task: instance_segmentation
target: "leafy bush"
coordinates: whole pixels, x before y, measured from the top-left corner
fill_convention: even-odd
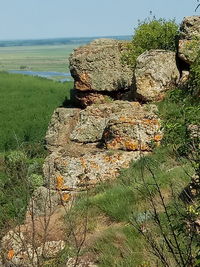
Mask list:
[[[0,238],[4,230],[6,231],[7,227],[11,227],[13,223],[14,224],[21,223],[24,218],[29,200],[32,193],[35,189],[43,184],[42,170],[42,166],[44,159],[40,158],[34,158],[27,155],[26,151],[19,147],[18,150],[10,151],[1,156],[0,171]]]
[[[178,32],[178,26],[173,19],[168,21],[164,19],[158,19],[158,21],[155,17],[152,19],[147,19],[141,22],[139,22],[138,26],[135,30],[132,41],[128,46],[128,51],[124,55],[124,60],[130,65],[134,67],[137,57],[141,54],[147,50],[154,49],[160,49],[176,51],[176,43]]]
[[[188,129],[189,125],[193,124],[198,126],[200,122],[200,111],[199,98],[195,97],[191,94],[191,90],[186,87],[184,88],[177,88],[169,92],[168,96],[167,96],[163,102],[158,103],[159,112],[162,120],[162,124],[164,129],[164,138],[162,142],[166,146],[173,146],[174,150],[178,152],[178,154],[182,156],[187,154],[188,152],[190,139]],[[195,87],[193,87],[193,90],[196,90]]]

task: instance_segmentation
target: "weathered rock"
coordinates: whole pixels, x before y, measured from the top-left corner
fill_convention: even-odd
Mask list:
[[[189,64],[192,64],[195,60],[200,51],[200,16],[191,16],[189,17],[185,17],[181,25],[180,30],[180,37],[178,51],[178,55],[180,59]]]
[[[85,189],[87,186],[97,184],[100,180],[113,179],[119,174],[120,168],[128,167],[131,160],[137,160],[140,155],[140,151],[150,151],[153,143],[158,144],[162,138],[162,134],[160,130],[160,123],[156,114],[157,110],[156,105],[141,105],[137,102],[119,101],[115,101],[111,103],[95,105],[90,106],[85,109],[80,111],[77,122],[70,135],[70,140],[68,145],[59,150],[55,149],[47,158],[44,165],[44,174],[52,189],[68,192]],[[132,152],[119,151],[106,151],[108,150],[97,148],[105,143],[108,149],[130,150]],[[120,142],[114,145],[117,139]],[[117,129],[115,122],[118,123]]]
[[[196,59],[200,52],[200,41],[198,40],[179,40],[178,54],[179,58],[183,60],[185,62],[189,64],[190,64],[194,63]]]
[[[79,48],[75,50],[72,54],[69,59],[70,65],[70,71],[75,82],[74,84],[74,88],[83,91],[107,91],[130,90],[132,83],[132,71],[128,65],[122,64],[121,57],[123,52],[126,48],[126,42],[109,39],[98,39],[87,45]]]
[[[59,184],[60,190],[76,191],[85,190],[89,186],[93,186],[101,181],[112,179],[116,178],[119,174],[120,168],[128,168],[131,161],[139,159],[141,157],[141,153],[138,151],[133,152],[121,151],[112,151],[100,150],[93,153],[89,153],[82,156],[77,157],[67,156],[63,154],[52,153],[48,158],[47,156],[44,166],[44,171],[45,177],[50,177],[51,185],[49,185],[53,188],[57,188]]]
[[[180,35],[181,39],[188,39],[186,40],[199,39],[200,37],[200,16],[187,16],[189,17],[185,17],[182,22],[180,28]]]
[[[54,213],[58,206],[61,205],[65,205],[69,200],[70,202],[71,196],[67,193],[69,192],[60,192],[57,187],[53,190],[46,187],[40,186],[42,187],[37,188],[34,192],[29,203],[27,211],[29,214],[33,214],[35,216],[44,216],[44,215],[48,216]]]
[[[116,119],[122,116],[122,114],[134,114],[140,116],[138,111],[142,112],[143,110],[138,102],[117,101],[113,101],[115,102],[110,103],[95,105],[90,106],[80,112],[78,122],[71,134],[69,138],[73,141],[83,143],[92,143],[101,141],[103,134],[105,128],[110,120]]]
[[[176,56],[174,52],[162,50],[151,50],[144,53],[138,57],[136,65],[135,73],[136,85],[137,89],[136,93],[136,97],[141,100],[146,101],[155,101],[163,99],[165,92],[176,85],[180,77],[180,75],[176,63]]]
[[[151,151],[155,146],[159,145],[163,135],[161,131],[160,119],[158,117],[154,112],[158,109],[153,105],[148,105],[150,106],[138,107],[137,112],[133,113],[131,112],[128,114],[121,113],[121,115],[118,119],[110,120],[107,127],[104,132],[103,138],[108,149],[119,149],[131,151]]]
[[[64,146],[69,142],[69,136],[77,120],[80,109],[70,108],[72,109],[64,108],[57,108],[54,112],[51,119],[45,139],[46,143],[46,147],[47,147],[49,151],[54,151],[54,150]]]
[[[3,256],[4,266],[30,267],[35,266],[41,266],[43,258],[50,258],[54,257],[65,247],[65,243],[63,240],[57,241],[47,241],[39,246],[35,243],[30,243],[26,238],[22,231],[19,228],[14,230],[9,231],[3,238],[1,242],[1,247]]]
[[[106,103],[113,100],[111,96],[97,92],[85,91],[75,90],[75,100],[77,104],[84,108],[93,104],[99,104]]]

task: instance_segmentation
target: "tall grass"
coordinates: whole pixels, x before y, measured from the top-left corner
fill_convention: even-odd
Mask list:
[[[20,75],[1,72],[0,75],[0,144],[0,152],[18,147],[18,143],[27,142],[32,143],[39,142],[44,138],[50,118],[55,108],[62,105],[66,97],[69,97],[69,92],[72,87],[72,83],[60,83],[41,78],[24,76]]]

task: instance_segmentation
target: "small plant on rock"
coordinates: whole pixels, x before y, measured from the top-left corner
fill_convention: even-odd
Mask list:
[[[154,49],[160,49],[176,51],[176,42],[178,34],[178,26],[174,20],[170,20],[168,21],[164,19],[156,19],[154,16],[152,20],[149,18],[143,21],[139,21],[138,27],[135,30],[132,41],[128,46],[128,51],[124,54],[123,59],[124,61],[133,67],[135,66],[136,60],[138,56],[147,50]]]

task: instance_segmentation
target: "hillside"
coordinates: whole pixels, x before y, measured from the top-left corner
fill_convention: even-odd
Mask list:
[[[153,266],[182,267],[198,267],[200,254],[200,237],[199,233],[200,221],[200,156],[199,144],[200,106],[200,41],[200,16],[185,17],[180,27],[174,21],[154,18],[139,24],[131,42],[102,38],[75,49],[69,58],[69,68],[74,81],[73,90],[71,83],[62,84],[43,79],[0,73],[0,91],[11,101],[7,104],[2,98],[1,110],[4,116],[2,128],[2,149],[16,149],[2,153],[1,164],[1,190],[0,199],[2,206],[0,214],[1,240],[0,265],[26,267],[33,266],[90,266],[149,267]],[[17,143],[10,132],[11,128],[18,132]]]

